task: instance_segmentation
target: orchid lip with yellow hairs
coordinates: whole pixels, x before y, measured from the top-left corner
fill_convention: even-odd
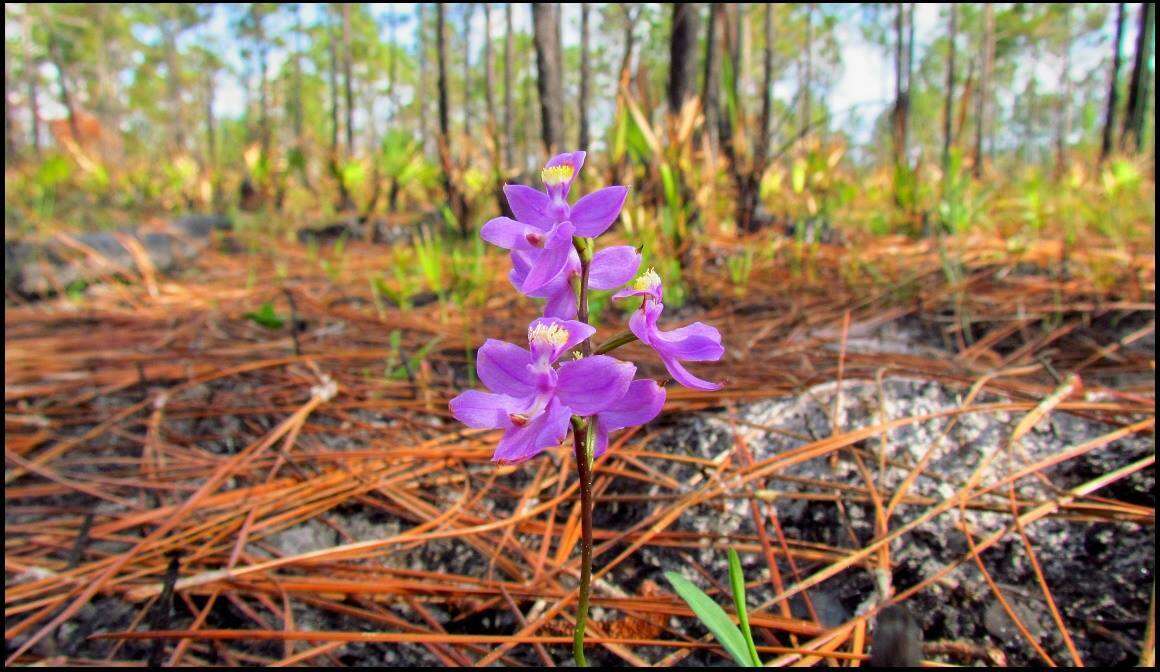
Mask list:
[[[555,187],[563,184],[572,179],[575,173],[575,168],[571,165],[565,163],[560,165],[543,168],[541,174],[542,182],[549,187]]]
[[[612,297],[616,299],[622,299],[634,296],[642,296],[659,302],[663,300],[663,285],[662,280],[654,268],[650,267],[627,286]]]
[[[653,349],[675,381],[686,387],[709,391],[720,389],[722,384],[701,379],[689,372],[683,365],[683,361],[717,361],[723,356],[724,350],[719,331],[714,327],[698,322],[671,331],[661,331],[657,325],[658,320],[664,309],[662,281],[651,267],[626,288],[614,295],[615,300],[643,296],[640,308],[629,318],[629,329],[640,341]]]

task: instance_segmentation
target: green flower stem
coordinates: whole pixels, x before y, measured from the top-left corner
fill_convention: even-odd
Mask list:
[[[585,423],[578,418],[572,418],[573,433],[581,496],[581,574],[577,612],[573,641],[574,656],[578,666],[588,667],[584,651],[584,636],[586,629],[589,607],[593,542],[592,537],[592,467],[595,435],[593,422]],[[573,238],[581,263],[581,272],[578,293],[578,321],[589,324],[588,287],[590,267],[593,254],[591,238]],[[580,344],[584,357],[593,355],[591,337]]]
[[[637,340],[637,336],[630,331],[624,331],[610,339],[596,349],[593,354],[606,354],[622,346]]]
[[[591,588],[592,560],[593,543],[592,538],[592,489],[593,481],[592,470],[594,435],[593,424],[573,419],[574,443],[580,481],[581,511],[581,573],[576,621],[573,638],[573,650],[575,659],[578,665],[584,667],[588,666],[584,651],[584,637],[586,629]]]

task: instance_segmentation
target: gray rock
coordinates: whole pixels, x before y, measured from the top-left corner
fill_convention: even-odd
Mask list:
[[[123,235],[136,240],[146,252],[155,268],[164,273],[175,271],[189,264],[209,245],[211,231],[230,229],[231,221],[222,215],[191,215],[176,219],[159,231],[139,231],[131,229],[81,234],[72,237],[78,245],[71,245],[56,239],[46,240],[5,240],[5,290],[29,298],[42,297],[79,282],[89,283],[105,279],[118,274],[132,275],[137,272],[137,261],[119,237]]]

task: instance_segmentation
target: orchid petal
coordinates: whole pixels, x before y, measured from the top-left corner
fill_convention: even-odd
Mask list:
[[[571,240],[574,228],[570,222],[563,222],[555,227],[554,231],[547,240],[543,251],[536,259],[521,289],[525,294],[540,288],[556,277],[566,267],[572,245]]]
[[[632,246],[615,246],[600,250],[593,256],[589,272],[589,287],[598,290],[611,290],[628,282],[635,274],[641,262],[641,256]]]
[[[636,371],[636,366],[628,362],[622,362],[606,355],[598,355],[592,357],[566,362],[560,366],[556,390],[557,398],[577,415],[587,416],[599,412],[623,396],[627,390]]]
[[[576,295],[569,282],[565,281],[556,285],[550,282],[551,286],[556,286],[556,290],[548,297],[544,307],[544,316],[568,320],[574,319],[578,313],[578,304]]]
[[[536,392],[536,378],[529,369],[531,354],[526,350],[514,344],[489,338],[478,352],[476,359],[476,368],[479,379],[492,391],[516,397],[526,397]]]
[[[667,353],[681,360],[692,361],[716,361],[720,359],[724,352],[719,331],[715,328],[700,322],[666,332],[658,331],[652,345],[659,350],[663,348]]]
[[[642,425],[652,420],[660,413],[666,398],[666,391],[651,379],[633,380],[624,395],[618,400],[599,413],[600,422],[610,431],[627,427]]]
[[[490,220],[480,229],[480,235],[483,240],[505,249],[528,248],[529,244],[526,237],[529,232],[539,233],[537,230],[521,222],[505,217],[498,217]]]
[[[586,195],[577,201],[571,208],[570,219],[576,229],[576,235],[583,237],[597,237],[606,231],[620,214],[627,195],[627,188],[622,186],[614,186],[601,189]]]
[[[601,420],[598,414],[594,419],[595,426],[594,429],[595,434],[594,443],[593,459],[596,459],[605,453],[609,445],[609,431]]]
[[[708,391],[712,391],[721,389],[722,385],[704,380],[695,376],[686,369],[676,358],[658,350],[657,352],[666,368],[676,382],[688,388]]]
[[[462,393],[450,401],[449,407],[454,417],[471,428],[480,429],[506,428],[512,426],[508,416],[521,405],[519,401],[506,395],[489,393],[476,390],[469,390]]]
[[[511,463],[521,462],[533,457],[543,450],[558,445],[568,432],[570,413],[558,400],[552,399],[544,411],[522,426],[513,425],[503,435],[492,458],[494,462]]]
[[[641,342],[651,346],[657,331],[656,324],[656,315],[650,315],[648,301],[646,301],[642,308],[633,312],[629,319],[628,325],[629,329]],[[656,311],[658,315],[660,311]]]
[[[550,198],[546,193],[525,185],[512,184],[505,185],[503,189],[510,208],[516,220],[546,232],[556,223],[549,215]]]

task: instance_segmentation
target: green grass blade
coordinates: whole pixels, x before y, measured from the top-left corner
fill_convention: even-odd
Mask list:
[[[756,650],[747,615],[746,599],[744,578],[737,553],[733,548],[728,548],[730,582],[732,589],[741,632],[744,638],[751,661],[751,665],[761,667],[762,663]]]
[[[747,667],[752,665],[744,637],[723,609],[699,588],[678,573],[669,571],[664,574],[677,593],[688,605],[719,642],[739,665]]]

